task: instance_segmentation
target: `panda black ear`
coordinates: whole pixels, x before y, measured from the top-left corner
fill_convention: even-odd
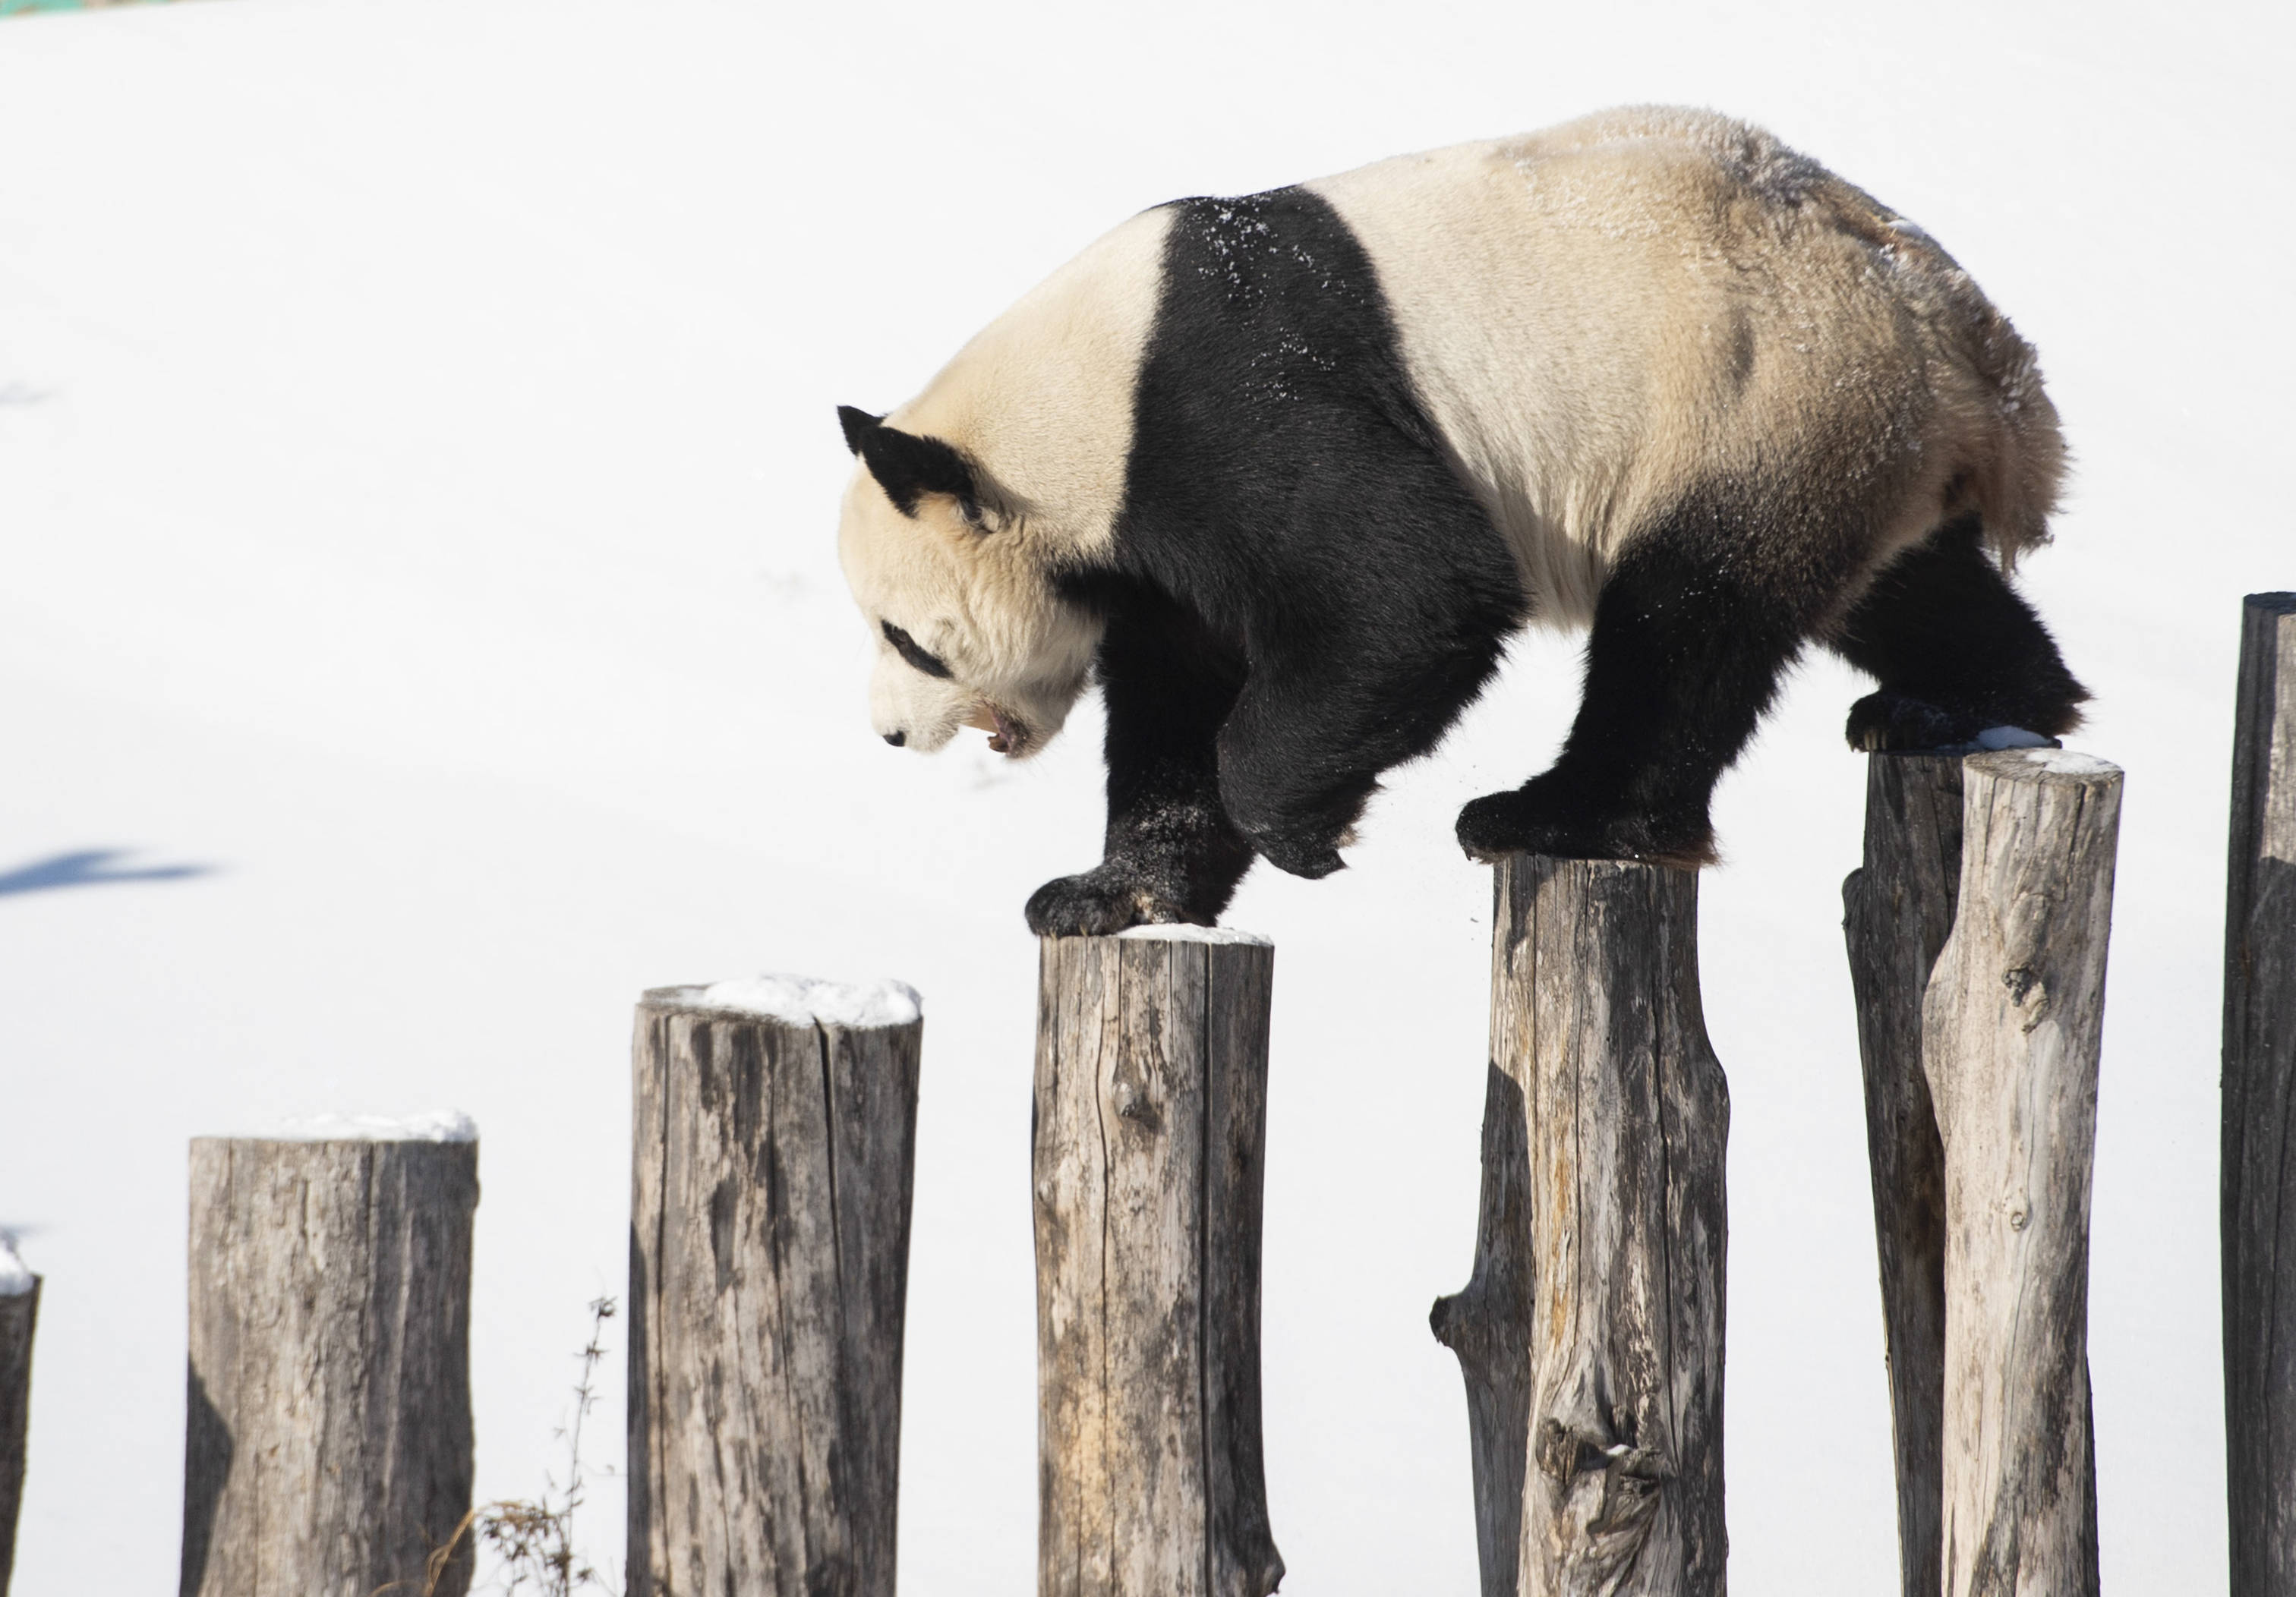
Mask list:
[[[881,418],[863,417],[869,424],[854,447],[891,502],[905,516],[914,516],[918,501],[926,493],[947,494],[958,499],[967,522],[980,523],[979,499],[971,468],[955,449],[940,438],[907,433],[882,425]],[[846,422],[851,438],[853,422]]]
[[[882,415],[874,415],[850,405],[840,405],[837,412],[849,450],[858,455],[867,435],[881,426],[883,420]]]

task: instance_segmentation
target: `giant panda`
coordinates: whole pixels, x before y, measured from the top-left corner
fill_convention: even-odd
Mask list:
[[[1015,759],[1041,749],[1094,679],[1105,698],[1106,857],[1034,893],[1025,915],[1039,935],[1109,933],[1139,922],[1215,922],[1255,856],[1310,879],[1332,872],[1382,771],[1428,752],[1493,676],[1510,635],[1530,621],[1590,627],[1577,720],[1550,770],[1462,809],[1457,839],[1479,859],[1516,850],[1699,865],[1716,857],[1709,801],[1800,650],[1815,641],[1877,680],[1849,714],[1850,745],[1870,750],[1950,747],[2005,725],[2040,741],[2072,728],[2086,693],[2004,571],[2046,536],[2066,455],[2030,348],[1924,231],[1757,127],[1702,111],[1637,107],[1510,139],[1460,145],[1242,198],[1183,200],[1139,214],[1087,248],[964,346],[917,397],[885,415],[840,408],[857,467],[840,508],[840,560],[878,649],[869,695],[874,728],[889,743],[931,751],[970,725]]]

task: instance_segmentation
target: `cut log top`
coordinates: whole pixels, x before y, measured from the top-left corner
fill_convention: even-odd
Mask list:
[[[265,1131],[214,1135],[193,1140],[199,1142],[283,1142],[287,1143],[377,1142],[469,1143],[478,1141],[478,1128],[471,1118],[458,1110],[443,1110],[401,1117],[333,1114],[322,1114],[284,1121]]]
[[[2117,781],[2125,774],[2120,766],[2100,758],[2064,749],[2024,749],[1967,756],[1966,768],[1982,771],[1998,780],[2032,780],[2052,784],[2097,785]]]
[[[890,978],[872,982],[842,983],[790,974],[767,974],[758,977],[652,989],[644,993],[644,1003],[653,1008],[712,1012],[753,1019],[767,1019],[794,1026],[832,1026],[846,1029],[867,1029],[914,1024],[922,1019],[922,999],[914,988]]]
[[[1234,928],[1179,923],[1135,926],[1115,935],[1121,940],[1192,942],[1211,945],[1273,947],[1273,939],[1263,934]]]

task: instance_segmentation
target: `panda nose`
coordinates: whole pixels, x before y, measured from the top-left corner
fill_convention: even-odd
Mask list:
[[[882,734],[885,741],[890,745],[896,747],[902,747],[906,741],[905,732],[896,731]]]

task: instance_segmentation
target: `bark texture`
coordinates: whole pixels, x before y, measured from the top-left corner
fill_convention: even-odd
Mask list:
[[[2088,1224],[2097,1077],[2121,774],[2105,762],[2054,750],[2013,750],[1966,759],[1963,860],[1955,925],[1931,978],[1923,1011],[1923,1061],[1945,1152],[1947,1244],[1942,1559],[1946,1597],[2058,1597],[2097,1590],[2094,1471],[2086,1344]]]
[[[0,1297],[0,1597],[6,1597],[12,1579],[15,1542],[25,1474],[32,1349],[42,1278],[35,1275],[28,1291]]]
[[[1259,1365],[1260,1244],[1266,1075],[1273,950],[1262,945],[1080,937],[1042,943],[1033,1146],[1038,1306],[1040,1480],[1038,1590],[1042,1597],[1266,1597],[1283,1574],[1267,1518],[1261,1443]]]
[[[1435,1306],[1435,1333],[1459,1354],[1469,1395],[1485,1597],[1710,1596],[1726,1589],[1722,1437],[1727,1087],[1704,1032],[1697,976],[1695,873],[1635,864],[1516,856],[1496,869],[1490,1074],[1484,1134],[1484,1192],[1474,1273],[1467,1289]]]
[[[431,1553],[450,1544],[472,1504],[472,1434],[467,1362],[472,1231],[478,1195],[476,1143],[375,1141],[294,1142],[201,1138],[191,1143],[189,1369],[181,1592],[191,1597],[368,1597],[382,1587],[423,1593]],[[461,1597],[472,1577],[466,1539],[462,1553],[438,1571],[441,1597]]]
[[[2244,606],[2235,728],[2224,991],[2221,1231],[2232,1597],[2288,1597],[2296,1592],[2296,593],[2249,595]]]
[[[628,1572],[630,1597],[892,1597],[895,1575],[902,1356],[922,1023],[851,1028],[695,1007],[689,988],[648,992],[638,1009],[635,1041],[628,1424]]]
[[[1963,761],[1959,755],[1877,754],[1869,758],[1863,866],[1844,882],[1845,930],[1857,1012],[1895,1446],[1903,1597],[1938,1597],[1941,1582],[1946,1215],[1944,1152],[1923,1061],[1923,1003],[1932,970],[1954,924],[1961,868],[1964,798]]]

